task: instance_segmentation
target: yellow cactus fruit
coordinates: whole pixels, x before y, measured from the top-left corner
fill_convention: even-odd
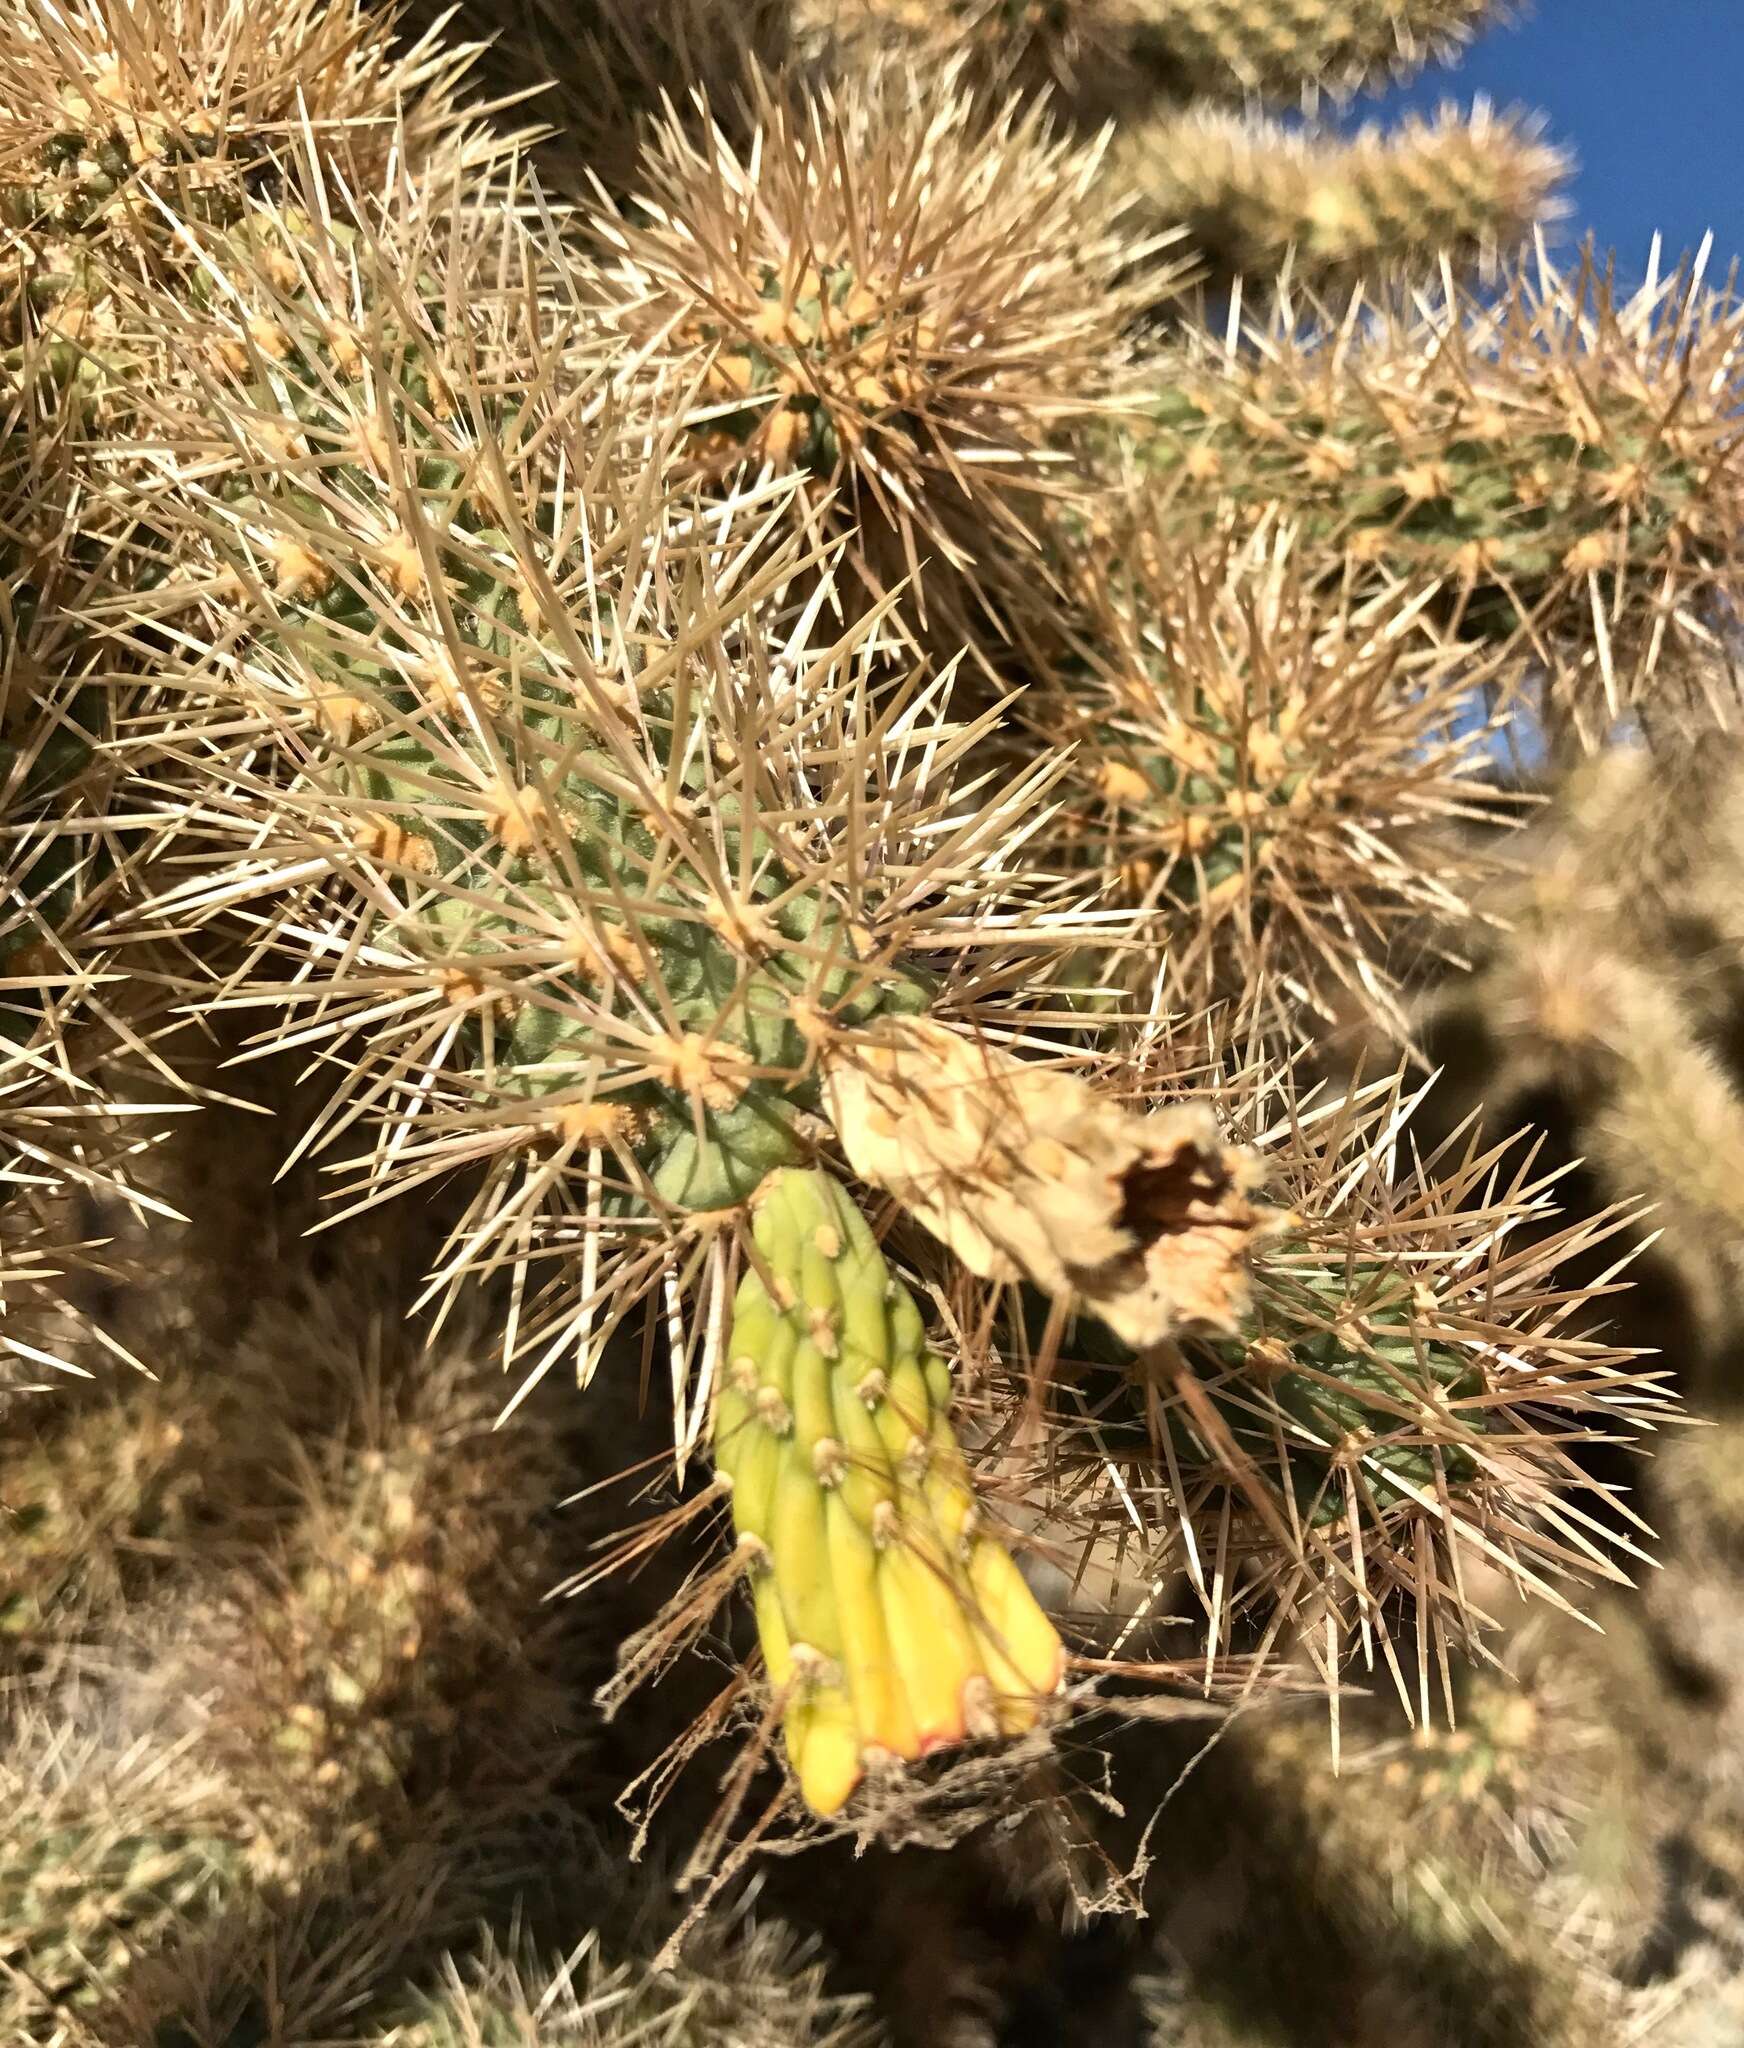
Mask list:
[[[889,1269],[866,1222],[839,1187],[819,1170],[783,1169],[766,1180],[754,1203],[754,1258],[735,1299],[727,1374],[714,1421],[717,1466],[731,1484],[735,1530],[749,1569],[761,1645],[771,1681],[781,1692],[787,1752],[805,1802],[822,1817],[841,1810],[870,1767],[914,1760],[964,1741],[1029,1731],[1064,1677],[1061,1640],[998,1539],[979,1528],[973,1486],[948,1420],[949,1380],[941,1361],[925,1355],[921,1315]]]

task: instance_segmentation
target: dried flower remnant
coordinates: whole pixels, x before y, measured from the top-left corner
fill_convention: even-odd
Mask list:
[[[1262,1170],[1250,1154],[1224,1144],[1210,1109],[1186,1104],[1143,1117],[1126,1110],[1069,1072],[1033,1065],[928,1020],[907,1020],[833,1048],[824,1065],[825,1103],[855,1174],[892,1194],[983,1279],[1006,1282],[1023,1279],[1092,1312],[1135,1348],[1157,1344],[1184,1327],[1235,1328],[1247,1305],[1246,1253],[1278,1220],[1252,1198]]]
[[[1621,1583],[1647,1532],[1618,1489],[1582,1469],[1577,1446],[1634,1440],[1676,1411],[1663,1377],[1594,1329],[1627,1254],[1583,1290],[1562,1283],[1565,1262],[1602,1252],[1620,1229],[1616,1214],[1557,1223],[1556,1184],[1511,1147],[1453,1143],[1421,1162],[1403,1159],[1398,1137],[1414,1100],[1397,1076],[1312,1112],[1290,1110],[1260,1148],[1278,1152],[1273,1173],[1293,1202],[1293,1226],[1256,1261],[1250,1315],[1234,1336],[1187,1336],[1139,1364],[1101,1353],[1122,1386],[1082,1397],[1082,1442],[1063,1458],[1083,1457],[1088,1491],[1066,1478],[1061,1495],[1081,1523],[1099,1490],[1116,1531],[1139,1502],[1157,1548],[1136,1566],[1149,1579],[1173,1561],[1206,1609],[1210,1663],[1233,1647],[1297,1640],[1332,1687],[1354,1652],[1370,1670],[1379,1658],[1410,1709],[1429,1719],[1453,1650],[1494,1624],[1478,1588],[1498,1574],[1520,1592],[1568,1607],[1574,1588],[1596,1580]],[[1417,1644],[1402,1657],[1397,1636],[1408,1630]]]

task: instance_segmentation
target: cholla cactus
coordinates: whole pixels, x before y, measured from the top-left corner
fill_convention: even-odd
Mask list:
[[[600,232],[622,253],[611,277],[627,336],[701,389],[691,440],[699,473],[733,480],[767,469],[796,478],[792,516],[813,545],[843,539],[859,580],[876,595],[907,579],[904,601],[921,625],[942,614],[959,637],[987,611],[1002,618],[1045,573],[1037,526],[1050,499],[1085,489],[1070,460],[1072,433],[1098,412],[1120,378],[1124,327],[1140,302],[1120,274],[1126,250],[1114,231],[1120,210],[1097,186],[1099,152],[1055,141],[1037,114],[976,112],[956,72],[926,78],[889,65],[795,107],[762,90],[754,138],[740,151],[719,130],[699,141],[666,127],[641,167],[638,214]]]
[[[1218,0],[1184,6],[1125,0],[953,0],[934,8],[902,0],[851,0],[844,6],[803,1],[801,37],[851,71],[878,47],[904,46],[914,62],[961,62],[989,96],[1013,91],[1036,98],[1089,132],[1111,117],[1125,130],[1110,169],[1146,219],[1178,232],[1213,275],[1261,292],[1285,264],[1298,283],[1349,284],[1376,268],[1468,264],[1516,246],[1557,209],[1567,158],[1540,139],[1540,123],[1477,103],[1468,116],[1447,105],[1433,124],[1412,119],[1393,132],[1367,128],[1353,139],[1319,129],[1286,128],[1255,111],[1257,104],[1299,101],[1310,107],[1450,55],[1502,10],[1484,0],[1376,0],[1376,4],[1334,6],[1315,0]]]
[[[1524,125],[1481,118],[1390,142],[1264,141],[1249,103],[1341,94],[1453,45],[1496,11],[1473,0],[949,7],[916,24],[861,7],[780,67],[782,10],[605,3],[574,26],[605,110],[526,170],[502,130],[461,109],[468,52],[323,0],[234,17],[189,0],[13,1],[0,33],[7,374],[0,430],[6,909],[0,1434],[8,1683],[59,1713],[71,1673],[99,1688],[106,1737],[168,1744],[210,1805],[149,1811],[123,1858],[78,1814],[64,1886],[14,1843],[22,2023],[87,2048],[231,2048],[246,2035],[417,2041],[852,2032],[859,2019],[786,1950],[710,1930],[761,1843],[1000,1843],[1027,1863],[1024,1913],[1146,1901],[1151,1837],[1122,1840],[1123,1751],[1166,1773],[1157,1687],[1192,1679],[1201,1713],[1292,1683],[1323,1691],[1370,1818],[1395,1793],[1415,1835],[1397,1860],[1290,1742],[1231,1742],[1252,1808],[1310,1809],[1278,1884],[1311,1892],[1354,1856],[1341,1957],[1373,1929],[1397,1980],[1419,1954],[1561,2026],[1551,1972],[1470,1930],[1562,1876],[1575,1819],[1521,1762],[1515,1708],[1474,1666],[1518,1649],[1514,1594],[1572,1612],[1647,1554],[1622,1455],[1670,1406],[1627,1339],[1623,1230],[1657,1197],[1681,1246],[1692,1329],[1667,1367],[1720,1357],[1736,1313],[1736,862],[1726,769],[1668,781],[1687,729],[1730,712],[1737,316],[1693,293],[1615,308],[1577,283],[1309,310],[1279,278],[1273,319],[1195,339],[1157,245],[1356,284],[1391,250],[1471,256],[1545,212],[1559,167]],[[271,1054],[331,1085],[258,1094],[277,1136],[214,1194],[181,1183],[157,1111],[222,1095]],[[659,1920],[660,1976],[573,1836],[617,1797],[637,1854],[668,1827],[700,1902]],[[1339,1026],[1433,1063],[1463,1007],[1506,1044],[1481,1137],[1442,1086],[1340,1075]],[[1637,721],[1651,744],[1574,782],[1574,854],[1546,859],[1500,756],[1542,714],[1564,759]],[[1217,132],[1224,197],[1123,206],[1106,144],[1069,131],[1115,111],[1117,158]],[[361,1318],[346,1257],[289,1248],[314,1179],[382,1272]],[[1513,1133],[1575,1102],[1587,1177],[1551,1171]],[[683,1764],[715,1736],[744,1740],[697,1827]],[[1411,1743],[1381,1741],[1352,1681],[1397,1696]],[[206,1107],[189,1143],[226,1164],[233,1126]],[[1607,806],[1639,818],[1651,861],[1622,852]],[[518,22],[510,71],[566,24]],[[833,70],[873,15],[877,63]],[[45,1392],[57,1361],[110,1383]]]
[[[251,197],[306,153],[338,180],[385,176],[388,164],[473,176],[500,144],[456,114],[454,89],[470,55],[425,44],[402,52],[378,21],[293,0],[264,12],[199,4],[85,5],[66,10],[15,0],[0,23],[0,352],[0,559],[8,589],[0,630],[0,835],[6,886],[0,901],[0,1184],[20,1190],[8,1227],[15,1240],[35,1235],[51,1270],[89,1269],[102,1250],[69,1222],[81,1205],[109,1205],[185,1080],[159,1046],[188,987],[180,940],[146,948],[134,913],[152,891],[145,875],[184,841],[191,791],[175,765],[188,741],[189,699],[157,689],[162,643],[133,641],[162,568],[137,488],[141,405],[167,375],[154,316],[129,323],[143,289],[196,296],[199,266],[185,234],[234,231]],[[50,1357],[38,1335],[9,1339]]]
[[[311,146],[367,183],[398,149],[418,162],[434,151],[454,152],[464,132],[456,114],[456,87],[472,56],[425,41],[405,51],[358,9],[291,0],[252,12],[223,0],[151,0],[128,8],[98,0],[59,10],[32,0],[9,0],[0,52],[0,181],[7,227],[70,240],[107,228],[167,246],[165,210],[208,221],[236,217],[244,181]]]
[[[1737,715],[1723,637],[1738,525],[1739,309],[1689,277],[1651,282],[1624,302],[1586,262],[1572,276],[1520,274],[1493,302],[1453,295],[1387,306],[1347,319],[1332,309],[1303,328],[1295,314],[1232,345],[1185,335],[1141,452],[1145,464],[1170,478],[1185,529],[1198,528],[1208,505],[1261,512],[1288,503],[1315,563],[1367,593],[1431,574],[1446,583],[1448,624],[1469,642],[1513,644],[1545,667],[1545,714],[1556,730],[1592,747],[1630,715],[1657,729],[1683,719],[1698,726]]]
[[[527,1271],[544,1255],[539,1230],[587,1243],[581,1299],[562,1282],[516,1347],[578,1348],[584,1379],[601,1338],[649,1286],[725,1274],[711,1214],[751,1196],[767,1170],[800,1157],[799,1119],[820,1109],[818,1060],[883,1012],[970,1006],[974,976],[933,951],[933,932],[970,935],[1004,834],[1057,771],[1028,765],[958,820],[950,815],[952,768],[989,722],[939,723],[940,685],[916,679],[871,692],[880,636],[872,618],[812,652],[824,591],[796,612],[781,603],[792,547],[768,559],[764,535],[789,504],[780,482],[714,506],[669,494],[659,470],[670,441],[613,417],[597,372],[571,354],[563,297],[539,310],[554,253],[495,227],[472,243],[463,225],[401,253],[392,239],[359,241],[348,273],[240,265],[186,324],[189,369],[206,391],[172,421],[164,507],[179,506],[180,593],[214,636],[239,590],[259,612],[259,637],[224,692],[292,772],[275,788],[243,756],[231,803],[243,864],[166,898],[166,917],[256,899],[260,953],[224,990],[226,1005],[309,1005],[308,1037],[344,1051],[350,1078],[328,1121],[336,1134],[367,1114],[381,1132],[363,1186],[383,1196],[467,1162],[490,1167],[442,1268],[445,1283],[487,1261]],[[456,292],[494,275],[523,287],[476,293],[470,339],[437,323]],[[521,363],[507,391],[479,380],[479,361]],[[473,500],[455,516],[455,486],[476,476]]]
[[[487,1358],[462,1329],[421,1353],[414,1332],[386,1323],[370,1282],[338,1283],[341,1305],[263,1316],[238,1365],[274,1364],[285,1381],[305,1380],[317,1422],[280,1442],[281,1489],[284,1502],[259,1553],[166,1616],[152,1642],[153,1683],[167,1699],[199,1698],[199,1754],[241,1790],[253,1819],[252,1867],[293,1888],[317,1880],[330,1859],[413,1835],[448,1801],[483,1810],[535,1804],[545,1775],[573,1744],[572,1719],[541,1655],[553,1631],[536,1614],[555,1562],[547,1510],[557,1490],[557,1442],[528,1415],[497,1429],[502,1400]],[[518,1719],[484,1703],[513,1669]]]
[[[1537,124],[1518,116],[1498,116],[1481,101],[1468,116],[1445,106],[1433,121],[1413,117],[1391,131],[1368,126],[1349,139],[1293,129],[1215,107],[1162,115],[1134,125],[1117,154],[1118,173],[1136,195],[1141,219],[1186,230],[1188,244],[1216,275],[1264,279],[1281,270],[1328,293],[1390,268],[1420,266],[1430,250],[1461,268],[1485,264],[1527,241],[1535,225],[1554,219],[1567,161],[1541,139]]]
[[[1433,584],[1380,593],[1364,604],[1316,582],[1317,557],[1294,537],[1264,525],[1243,545],[1181,551],[1166,501],[1140,488],[1112,519],[1112,544],[1093,530],[1077,584],[1090,625],[1054,688],[1032,695],[1034,730],[1076,744],[1053,852],[1062,865],[1094,876],[1102,893],[1153,918],[1169,994],[1187,1007],[1222,998],[1292,1041],[1346,997],[1397,1020],[1398,985],[1438,948],[1456,951],[1517,810],[1480,758],[1489,733],[1472,708],[1485,682],[1505,700],[1510,684],[1424,629],[1438,593]],[[1128,966],[1148,983],[1157,970],[1143,951]]]
[[[1212,98],[1285,101],[1322,92],[1343,93],[1404,75],[1426,63],[1447,60],[1476,33],[1505,15],[1503,0],[1355,0],[1355,4],[1325,5],[1319,0],[1190,0],[1158,10],[1154,22],[1138,16],[1155,43],[1159,61],[1184,89]]]
[[[1099,121],[1143,106],[1156,94],[1159,82],[1140,41],[1144,0],[993,0],[951,0],[936,8],[920,0],[796,0],[794,11],[800,46],[845,75],[896,47],[920,67],[957,64],[988,99],[1009,93],[1042,100],[1076,126],[1092,130]]]
[[[936,9],[905,0],[800,0],[800,20],[813,39],[857,50],[867,42],[911,41],[930,53],[971,53],[984,83],[1053,90],[1069,112],[1091,120],[1162,95],[1239,103],[1252,97],[1275,102],[1342,94],[1407,74],[1430,61],[1444,61],[1504,11],[1498,0],[1362,0],[1362,4],[1334,6],[1311,0],[1063,0],[950,0]]]
[[[1420,998],[1411,1025],[1449,1075],[1432,1106],[1441,1123],[1482,1110],[1498,1137],[1532,1105],[1615,1201],[1647,1204],[1656,1261],[1676,1275],[1683,1372],[1693,1378],[1724,1374],[1744,1326],[1744,1218],[1729,1160],[1744,1136],[1744,1101],[1725,1051],[1736,999],[1737,743],[1712,733],[1691,745],[1612,750],[1564,780],[1557,802],[1523,839],[1521,871],[1493,891],[1497,925],[1471,971],[1440,980]]]
[[[100,1740],[68,1741],[68,1728],[40,1710],[23,1724],[7,1726],[7,1755],[0,1769],[6,1817],[0,1837],[0,2014],[9,2040],[24,2044],[66,2039],[67,2010],[93,2006],[131,1961],[218,1910],[242,1855],[222,1786],[172,1745],[139,1744],[117,1759]]]
[[[0,1514],[6,1534],[5,1564],[0,1569],[0,1631],[22,1648],[59,1641],[72,1632],[74,1617],[117,1608],[147,1560],[185,1550],[195,1526],[194,1510],[218,1421],[202,1391],[184,1385],[170,1398],[134,1402],[106,1398],[81,1403],[60,1431],[7,1444],[0,1458]]]
[[[1432,1672],[1446,1673],[1448,1647],[1481,1635],[1490,1621],[1474,1585],[1492,1571],[1522,1592],[1569,1604],[1562,1587],[1626,1576],[1603,1546],[1626,1558],[1639,1549],[1639,1518],[1567,1457],[1558,1413],[1595,1419],[1575,1426],[1629,1438],[1662,1418],[1667,1399],[1627,1352],[1590,1333],[1557,1280],[1559,1265],[1615,1236],[1614,1218],[1552,1224],[1555,1185],[1470,1144],[1412,1161],[1397,1148],[1411,1105],[1396,1078],[1316,1113],[1287,1112],[1274,1136],[1290,1138],[1276,1181],[1291,1203],[1292,1225],[1256,1257],[1251,1310],[1227,1336],[1185,1333],[1136,1357],[1089,1329],[1066,1343],[1061,1448],[1061,1480],[1057,1542],[1078,1541],[1087,1567],[1107,1545],[1132,1550],[1132,1503],[1146,1502],[1145,1540],[1121,1569],[1143,1586],[1179,1572],[1206,1613],[1210,1659],[1256,1630],[1269,1643],[1286,1629],[1329,1685],[1353,1649],[1370,1668],[1378,1656],[1410,1712],[1433,1716]],[[1401,1618],[1419,1645],[1407,1664],[1393,1640]],[[1603,1276],[1582,1300],[1601,1299]]]
[[[716,2041],[778,2041],[796,2048],[873,2048],[880,2036],[863,1999],[832,1993],[822,1963],[781,1924],[752,1924],[700,1949],[675,1971],[652,1974],[635,1962],[614,1962],[592,1941],[576,1954],[543,1962],[533,1955],[514,1957],[492,1943],[464,1966],[450,1959],[440,1988],[418,1998],[411,2017],[375,2039],[398,2048],[617,2048],[653,2040],[674,2048],[707,2048]]]

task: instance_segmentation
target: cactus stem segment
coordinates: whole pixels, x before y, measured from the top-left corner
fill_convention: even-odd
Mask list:
[[[764,1658],[781,1700],[788,1757],[807,1805],[824,1817],[844,1806],[864,1776],[969,1740],[992,1740],[1034,1728],[1065,1671],[1062,1644],[1009,1555],[979,1525],[971,1481],[947,1420],[948,1380],[939,1361],[926,1357],[919,1311],[890,1273],[868,1226],[839,1187],[818,1170],[781,1169],[766,1180],[753,1207],[755,1260],[739,1289],[714,1434],[717,1464],[731,1479],[735,1527],[753,1570],[753,1597]]]

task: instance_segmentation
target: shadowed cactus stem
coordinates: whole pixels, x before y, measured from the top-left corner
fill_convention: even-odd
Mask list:
[[[760,77],[778,71],[791,46],[789,0],[599,0],[463,0],[452,20],[481,43],[476,75],[515,106],[539,132],[532,159],[567,201],[592,203],[600,185],[616,197],[635,191],[644,151],[663,120],[696,137],[718,122],[736,144],[744,143],[752,120],[746,108]],[[449,11],[432,0],[415,0],[407,13],[437,34],[450,34]]]
[[[226,1787],[188,1754],[188,1746],[139,1740],[119,1752],[100,1735],[79,1737],[77,1701],[62,1698],[59,1722],[40,1706],[8,1720],[0,1777],[5,1819],[0,1824],[0,2023],[19,2048],[83,2039],[75,2015],[99,2005],[135,1960],[214,1916],[237,1881],[244,1849]]]
[[[812,1948],[779,1923],[749,1922],[698,1941],[677,1968],[652,1973],[634,1960],[613,1961],[611,1945],[590,1936],[573,1955],[539,1958],[529,1943],[520,1955],[493,1939],[475,1957],[449,1959],[440,1987],[420,1995],[406,2020],[369,2039],[375,2048],[522,2048],[714,2048],[715,2043],[780,2043],[782,2048],[878,2048],[884,2037],[863,1998],[836,1994]]]

